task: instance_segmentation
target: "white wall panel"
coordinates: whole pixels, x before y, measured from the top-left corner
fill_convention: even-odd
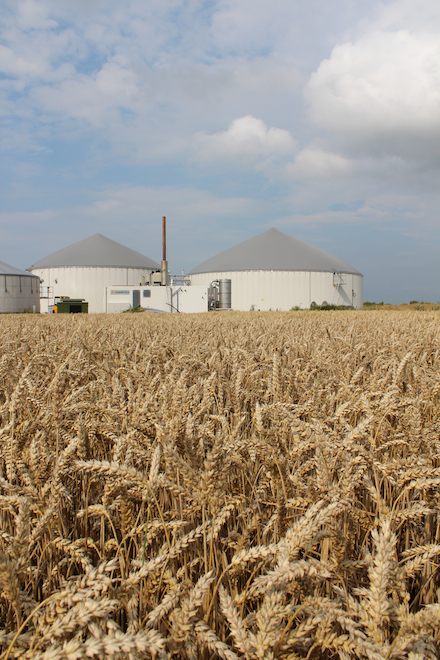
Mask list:
[[[208,286],[215,279],[231,279],[231,293],[232,309],[244,311],[252,309],[264,311],[273,310],[287,311],[295,307],[309,308],[312,302],[321,305],[325,300],[328,304],[345,305],[352,305],[357,308],[363,308],[363,279],[361,275],[348,274],[344,276],[343,283],[338,288],[334,284],[333,273],[301,271],[239,271],[235,272],[223,272],[188,275],[192,285]]]
[[[28,311],[40,312],[39,285],[39,280],[37,277],[14,275],[0,275],[0,313],[8,313]]]
[[[89,303],[89,313],[103,313],[105,310],[104,287],[111,287],[129,285],[139,285],[143,276],[148,277],[151,269],[115,268],[75,267],[36,269],[31,272],[44,280],[43,287],[51,287],[53,291],[53,296],[68,296],[72,298],[82,298]],[[48,300],[41,299],[41,312],[48,312],[48,305],[53,305],[53,298]]]
[[[325,301],[330,304],[343,305],[352,305],[357,308],[363,308],[363,277],[360,275],[346,274],[340,287],[335,287],[333,281],[333,273],[300,271],[240,271],[197,274],[188,276],[193,286],[208,286],[215,279],[231,279],[231,289],[232,309],[247,311],[251,309],[266,311],[271,309],[287,311],[295,307],[309,308],[313,300],[319,306]],[[84,298],[89,304],[89,313],[101,313],[105,311],[105,287],[138,286],[144,277],[148,276],[150,270],[138,269],[77,267],[75,268],[52,268],[31,271],[44,281],[43,287],[52,287],[54,296],[68,296],[72,298]],[[41,299],[41,311],[46,312],[54,300]]]
[[[108,286],[105,291],[106,305],[107,312],[112,313],[122,312],[130,309],[133,305],[133,291],[136,290],[140,293],[140,306],[147,310],[159,311],[167,313],[199,313],[208,311],[208,290],[206,286],[166,286],[126,286],[114,288]]]

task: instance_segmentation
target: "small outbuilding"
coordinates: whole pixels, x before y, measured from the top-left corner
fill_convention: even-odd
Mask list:
[[[106,312],[105,292],[107,287],[118,287],[130,285],[139,285],[149,281],[151,273],[161,269],[159,264],[140,253],[98,233],[90,237],[58,251],[34,263],[29,269],[32,274],[37,275],[42,281],[41,312],[51,311],[55,298],[82,299],[88,301],[88,311],[92,313]]]
[[[59,299],[55,299],[55,303],[53,308],[53,312],[59,314],[63,313],[64,314],[88,313],[88,303],[82,299],[61,298]]]
[[[0,313],[36,312],[40,312],[40,286],[39,277],[29,273],[18,269],[3,262],[0,262]]]
[[[227,279],[231,281],[231,308],[237,310],[289,310],[296,307],[305,309],[326,304],[332,304],[363,309],[363,276],[359,271],[339,258],[317,247],[304,242],[274,228],[272,228],[216,255],[191,270],[187,275],[192,285],[209,286],[213,281]]]

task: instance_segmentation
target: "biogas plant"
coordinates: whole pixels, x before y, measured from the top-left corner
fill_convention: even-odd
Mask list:
[[[185,275],[174,276],[170,274],[166,253],[166,221],[163,217],[163,252],[161,264],[98,233],[35,262],[25,273],[3,264],[0,274],[4,279],[4,295],[0,299],[0,311],[23,311],[25,305],[34,309],[38,305],[41,313],[68,312],[113,313],[136,309],[168,313],[194,313],[220,310],[259,311],[275,310],[286,311],[296,308],[305,309],[328,304],[363,309],[363,275],[347,263],[325,251],[273,228],[215,255],[194,268]],[[24,301],[23,291],[29,288],[32,299]],[[19,277],[21,284],[14,282]]]

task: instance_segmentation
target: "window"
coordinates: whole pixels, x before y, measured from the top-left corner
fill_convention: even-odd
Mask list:
[[[147,289],[144,289],[143,292],[143,296],[144,298],[148,298],[151,297],[151,291]]]

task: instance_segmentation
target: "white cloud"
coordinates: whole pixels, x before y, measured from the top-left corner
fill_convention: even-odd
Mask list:
[[[85,120],[94,126],[101,127],[110,114],[115,108],[136,109],[141,93],[136,74],[130,69],[120,65],[116,58],[104,64],[98,72],[89,76],[77,74],[64,80],[58,85],[42,85],[35,88],[32,93],[33,99],[40,110],[50,115]]]
[[[305,147],[297,156],[294,162],[286,166],[286,174],[296,179],[302,179],[312,177],[322,177],[326,178],[335,177],[346,176],[353,173],[355,169],[354,164],[349,160],[338,154],[325,151],[319,148],[309,147]]]
[[[371,19],[361,21],[359,26],[364,33],[378,31],[397,31],[401,29],[410,29],[412,33],[438,33],[440,29],[440,6],[437,0],[395,0],[391,2],[386,0],[372,5]]]
[[[288,31],[288,23],[285,19],[292,11],[290,0],[274,0],[270,5],[264,0],[220,0],[217,4],[212,18],[211,33],[214,43],[224,51],[243,52],[258,52],[272,45],[275,39],[282,33]]]
[[[238,214],[250,214],[254,208],[254,202],[244,197],[220,197],[209,192],[182,186],[162,186],[158,187],[138,186],[129,186],[102,192],[100,199],[84,210],[89,218],[98,218],[107,222],[111,220],[118,223],[125,217],[128,208],[131,216],[139,220],[144,218],[148,208],[148,223],[152,223],[156,217],[160,233],[159,219],[165,214],[175,221],[197,225],[205,219],[218,216],[223,217]]]
[[[1,18],[3,25],[0,61],[7,78],[0,82],[0,111],[8,121],[2,137],[2,147],[10,149],[43,147],[49,140],[70,138],[73,134],[94,144],[106,144],[106,161],[109,147],[114,158],[137,163],[160,159],[168,163],[171,157],[187,157],[192,153],[191,138],[195,132],[211,133],[219,126],[226,126],[230,117],[242,117],[252,108],[255,116],[274,117],[275,122],[284,114],[294,98],[300,99],[300,77],[296,68],[281,58],[269,54],[237,57],[224,52],[216,40],[211,20],[226,10],[220,1],[207,8],[198,0],[182,3],[178,0],[152,0],[147,3],[130,0],[122,5],[114,0],[70,3],[66,0],[4,0],[10,9]],[[263,25],[267,12],[260,2],[257,20]],[[287,0],[279,0],[284,7]]]
[[[3,73],[10,76],[20,76],[18,77],[37,76],[42,75],[46,70],[45,62],[44,64],[40,58],[32,57],[24,57],[16,53],[12,49],[0,44],[0,59]]]
[[[405,157],[423,158],[433,156],[440,145],[440,42],[439,35],[423,34],[412,34],[406,30],[395,32],[376,32],[367,34],[354,43],[341,44],[334,48],[329,59],[323,61],[308,83],[306,94],[310,102],[310,118],[316,126],[336,135],[340,143],[348,149],[376,155],[395,155]]]
[[[236,166],[254,164],[270,158],[284,158],[296,152],[296,143],[289,131],[273,127],[268,128],[266,124],[260,119],[248,115],[232,121],[226,131],[210,134],[199,134],[195,136],[195,158],[204,162],[217,162],[225,161]]]
[[[17,16],[17,23],[21,30],[42,29],[52,29],[58,27],[58,23],[50,17],[50,4],[44,0],[21,0],[16,4]]]

